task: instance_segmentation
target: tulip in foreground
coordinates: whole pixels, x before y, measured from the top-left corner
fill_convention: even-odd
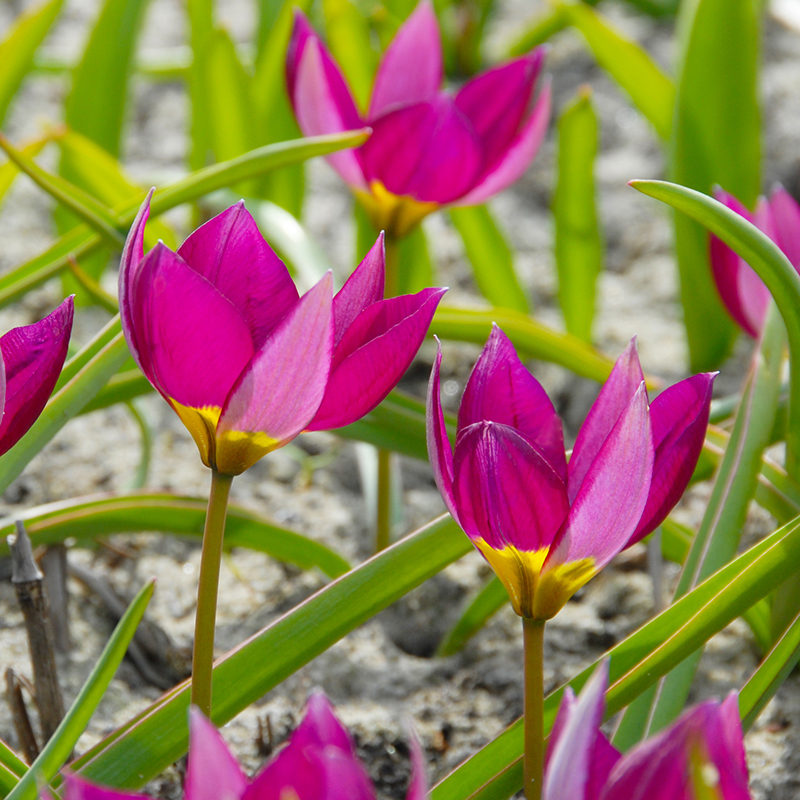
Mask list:
[[[349,733],[338,719],[325,695],[317,692],[310,699],[303,719],[286,744],[261,770],[252,780],[246,776],[216,729],[196,708],[191,711],[189,752],[183,800],[375,800],[375,792],[365,769],[358,759]],[[64,800],[148,800],[142,795],[121,793],[88,782],[75,775],[66,775]],[[424,800],[427,791],[422,753],[416,740],[412,737],[412,754],[413,774],[406,800]]]
[[[327,156],[330,163],[350,186],[370,216],[375,227],[393,238],[405,236],[423,217],[443,204],[479,205],[517,180],[532,161],[546,133],[550,111],[550,92],[546,86],[531,109],[535,85],[542,66],[544,51],[540,48],[523,57],[497,67],[474,78],[453,95],[441,91],[443,60],[438,24],[430,2],[423,0],[401,27],[380,61],[366,115],[360,112],[342,72],[303,15],[297,12],[287,57],[288,90],[300,128],[305,135],[329,134],[369,126],[373,133],[363,146]]]
[[[713,276],[720,296],[728,312],[737,324],[751,337],[757,338],[763,328],[771,296],[769,290],[751,267],[737,254],[713,234],[710,241],[710,258]],[[749,221],[777,244],[795,268],[800,272],[800,206],[784,188],[778,186],[769,198],[759,197],[755,210],[752,214],[738,199],[720,189],[715,190],[716,199]]]
[[[604,696],[608,683],[608,662],[603,662],[596,670],[577,698],[568,686],[565,691],[549,741],[542,800],[709,800],[751,800],[737,697],[732,693],[723,703],[713,700],[703,702],[688,710],[672,725],[623,755],[612,746],[600,729],[604,711]]]
[[[25,434],[42,412],[54,388],[66,358],[72,328],[74,311],[73,298],[69,297],[52,313],[37,323],[12,329],[0,338],[0,407],[2,411],[0,422],[0,455],[4,454]]]
[[[381,237],[334,298],[330,273],[300,298],[286,268],[266,242],[241,202],[199,227],[175,253],[161,243],[144,255],[144,230],[149,212],[149,196],[135,219],[123,251],[118,282],[122,326],[132,354],[141,371],[178,414],[196,442],[204,464],[213,470],[199,579],[193,666],[192,700],[205,713],[210,715],[214,628],[223,535],[231,480],[266,454],[294,439],[301,431],[340,427],[354,422],[377,405],[395,385],[416,355],[444,289],[427,289],[417,294],[383,300],[384,278],[383,243]]]

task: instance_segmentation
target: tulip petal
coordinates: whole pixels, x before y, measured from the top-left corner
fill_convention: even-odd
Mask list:
[[[248,785],[248,780],[216,728],[195,706],[190,711],[190,742],[185,783],[185,800],[240,800]]]
[[[422,0],[400,28],[382,57],[375,79],[371,97],[368,119],[372,121],[396,105],[423,102],[432,98],[440,87],[443,77],[443,67],[442,50],[437,19],[431,4],[426,0]]]
[[[544,48],[539,48],[531,54],[490,70],[470,80],[455,96],[455,104],[470,121],[481,143],[484,155],[484,170],[488,171],[495,166],[511,145],[517,134],[528,106],[535,82],[540,72],[544,57]]]
[[[555,614],[572,594],[623,549],[636,528],[646,505],[653,470],[654,452],[645,385],[643,381],[605,441],[585,477],[565,523],[558,533],[545,561],[537,594],[536,617],[547,619]]]
[[[351,93],[338,66],[300,12],[296,12],[294,29],[287,59],[287,70],[291,97],[299,127],[306,136],[329,134],[362,128],[363,124]],[[352,148],[327,155],[327,160],[347,183],[356,188],[367,189],[358,152]]]
[[[308,699],[306,709],[302,720],[292,735],[292,743],[302,748],[311,747],[334,747],[350,755],[354,755],[355,751],[351,737],[346,728],[336,715],[332,705],[326,695],[320,691],[315,691]]]
[[[64,776],[64,787],[63,796],[64,800],[151,800],[145,795],[134,793],[125,793],[92,783],[67,771]],[[47,792],[43,797],[58,797]]]
[[[333,349],[332,278],[329,272],[308,292],[302,297],[252,359],[235,384],[223,408],[218,427],[219,435],[230,434],[232,448],[238,434],[260,433],[270,440],[266,452],[289,441],[304,429],[315,415],[323,396],[328,378]],[[218,444],[218,460],[223,458]]]
[[[206,279],[160,242],[141,262],[138,276],[129,298],[133,312],[132,327],[137,331],[142,354],[146,353],[149,369],[145,374],[162,394],[182,405],[194,408],[221,407],[235,382],[252,357],[254,350],[247,323],[238,309]]]
[[[138,340],[136,328],[133,323],[134,310],[131,300],[132,287],[136,285],[144,253],[144,229],[149,216],[151,199],[155,189],[151,189],[139,209],[126,239],[120,262],[118,285],[118,296],[122,328],[134,361],[150,380],[152,372],[146,350],[142,349]]]
[[[2,358],[3,390],[2,420],[0,424],[0,455],[8,451],[25,434],[41,413],[54,388],[66,358],[72,328],[74,309],[72,296],[68,298],[49,315],[37,323],[13,329],[0,338],[0,354]]]
[[[394,387],[409,367],[425,337],[438,304],[446,289],[431,288],[414,295],[407,295],[383,300],[370,306],[352,324],[335,349],[330,375],[323,400],[313,421],[309,426],[310,430],[329,429],[351,424],[378,405]]]
[[[384,235],[382,231],[373,246],[333,299],[333,311],[335,327],[335,345],[338,345],[345,333],[359,315],[369,306],[383,299],[384,293],[385,271]]]
[[[569,464],[569,475],[568,482],[570,502],[573,503],[587,474],[611,431],[637,391],[644,378],[639,361],[634,337],[619,358],[588,414],[578,434]]]
[[[525,552],[537,552],[548,547],[569,512],[566,489],[561,478],[544,457],[515,430],[505,425],[484,421],[459,430],[455,451],[454,494],[459,513],[459,523],[472,540],[482,540],[489,548],[499,551],[509,547]]]
[[[408,789],[406,796],[406,800],[425,800],[428,796],[428,784],[426,776],[426,764],[424,755],[417,736],[412,729],[410,735],[410,751],[412,771]]]
[[[608,767],[607,749],[603,747],[604,737],[599,728],[602,722],[605,704],[605,693],[608,683],[608,661],[604,660],[598,666],[576,700],[568,704],[566,718],[562,720],[557,742],[549,753],[543,786],[543,800],[593,800],[589,784],[596,784],[597,776],[593,776],[595,756],[598,752],[603,756],[601,773]]]
[[[796,269],[800,271],[800,206],[784,188],[779,186],[773,192],[769,201],[775,232],[774,239]]]
[[[177,252],[189,266],[204,277],[241,312],[248,324],[255,349],[259,348],[279,322],[298,300],[298,293],[286,267],[263,238],[254,220],[241,201],[207,222],[191,234]]]
[[[459,412],[459,429],[484,420],[494,421],[514,428],[539,450],[566,484],[567,470],[561,421],[544,389],[521,362],[512,343],[498,326],[493,325],[491,334],[475,366],[465,389]]]
[[[551,90],[548,82],[543,88],[531,114],[520,131],[502,156],[493,165],[484,167],[484,170],[467,193],[458,199],[456,205],[467,206],[482,204],[491,197],[505,189],[522,176],[534,158],[546,135],[551,113]]]
[[[659,526],[682,496],[690,480],[703,446],[708,422],[715,373],[704,373],[684,380],[663,391],[651,404],[650,412],[655,452],[652,481],[646,506],[635,532],[628,544],[634,544]]]
[[[441,342],[436,338],[438,350],[433,366],[429,382],[426,407],[426,422],[427,448],[434,479],[446,506],[455,520],[460,525],[453,489],[454,473],[452,448],[448,436],[441,402],[440,371],[442,357]]]
[[[710,760],[718,769],[720,776],[720,787],[723,800],[750,800],[751,796],[748,789],[748,770],[737,694],[733,691],[722,703],[713,718],[712,724],[706,733],[705,742]]]
[[[361,149],[365,176],[369,182],[378,181],[390,192],[396,195],[406,195],[423,202],[448,203],[460,198],[475,184],[482,164],[480,145],[465,117],[455,107],[451,98],[440,94],[436,99],[400,108],[381,117],[372,123],[373,133]]]

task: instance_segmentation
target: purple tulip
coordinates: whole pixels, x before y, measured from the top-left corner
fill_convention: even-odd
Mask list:
[[[752,268],[739,256],[718,238],[712,235],[710,241],[710,258],[713,276],[720,296],[730,315],[747,334],[754,338],[758,337],[763,327],[771,296],[768,289]],[[738,199],[720,189],[715,190],[716,199],[749,221],[776,243],[796,269],[800,272],[800,206],[784,188],[776,187],[769,200],[759,196],[755,212],[751,213]]]
[[[349,800],[375,800],[376,795],[365,768],[358,759],[348,731],[337,718],[329,701],[323,693],[315,693],[309,700],[303,719],[286,744],[261,770],[252,780],[248,779],[215,727],[194,707],[191,712],[189,753],[184,792],[185,800]],[[67,775],[64,800],[148,800],[141,795],[120,793],[88,782],[74,775]],[[412,737],[411,744],[413,773],[406,800],[424,800],[427,790],[422,752],[416,739]]]
[[[238,475],[267,453],[287,443],[305,429],[333,428],[350,424],[374,408],[395,385],[416,355],[444,289],[427,289],[417,294],[383,300],[384,263],[383,242],[380,238],[334,298],[330,273],[301,298],[286,268],[263,238],[243,203],[235,205],[194,231],[175,254],[160,242],[145,257],[142,240],[149,211],[149,196],[132,226],[120,263],[119,294],[123,329],[137,365],[178,414],[197,443],[203,462],[224,475]]]
[[[28,430],[42,412],[55,386],[66,357],[72,328],[74,311],[73,298],[69,297],[47,317],[31,325],[14,328],[0,338],[0,405],[2,412],[0,423],[0,456],[8,451]]]
[[[545,391],[524,367],[507,337],[495,326],[466,386],[459,413],[455,452],[448,441],[440,398],[440,349],[430,380],[428,402],[428,448],[436,482],[450,512],[502,580],[516,612],[525,618],[550,619],[574,593],[624,548],[644,537],[661,523],[685,490],[702,448],[709,412],[714,374],[696,375],[666,390],[649,407],[645,384],[633,341],[618,360],[579,433],[568,466],[566,460],[561,423]]]
[[[688,710],[668,728],[622,755],[608,741],[599,728],[604,712],[604,695],[608,682],[608,661],[598,667],[577,698],[568,686],[565,691],[549,741],[542,800],[707,800],[750,800],[748,777],[737,698],[733,693],[724,702],[706,701]]]
[[[376,228],[396,237],[404,236],[427,214],[444,204],[479,205],[517,180],[532,161],[545,135],[550,115],[550,90],[546,85],[531,109],[531,101],[544,56],[543,48],[473,78],[454,95],[439,90],[443,77],[443,57],[437,20],[430,2],[423,0],[402,26],[384,54],[378,69],[367,114],[361,113],[338,66],[300,11],[296,13],[286,66],[289,93],[299,125],[305,135],[329,134],[369,126],[373,133],[363,146],[330,155],[328,160],[364,205]]]

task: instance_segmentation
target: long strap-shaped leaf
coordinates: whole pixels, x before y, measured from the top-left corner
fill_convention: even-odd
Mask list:
[[[121,532],[161,531],[202,538],[207,504],[205,500],[166,493],[134,493],[122,495],[86,497],[57,502],[33,508],[14,516],[23,520],[33,542],[37,544],[51,544],[63,541],[70,536],[80,539],[89,539]],[[337,577],[350,570],[350,564],[336,552],[298,533],[276,525],[259,514],[233,504],[229,508],[225,534],[225,547],[244,547],[265,553],[283,562],[292,563],[304,569],[318,568],[329,577]],[[0,519],[0,557],[9,554],[5,536],[13,530],[13,522]]]
[[[173,184],[158,191],[153,198],[151,212],[154,217],[172,208],[244,179],[262,175],[280,167],[301,162],[311,158],[363,143],[368,135],[364,130],[282,142],[256,149],[238,158],[202,169]],[[100,236],[81,224],[63,236],[44,253],[10,271],[0,278],[0,308],[8,304],[57,274],[66,267],[70,256],[78,259],[96,250],[103,242]],[[112,210],[124,225],[131,225],[143,195]]]
[[[141,589],[120,620],[83,687],[57,729],[43,750],[8,796],[6,800],[35,800],[37,793],[37,781],[42,780],[49,782],[69,757],[99,703],[125,654],[152,595],[155,583],[154,578]]]
[[[610,657],[610,687],[607,693],[606,719],[613,716],[667,672],[747,609],[769,593],[772,587],[798,572],[800,565],[800,520],[795,520],[772,534],[732,562],[603,656]],[[518,720],[502,734],[465,762],[433,789],[430,800],[462,800],[477,798],[503,800],[522,788],[522,765],[523,735],[522,720]],[[545,702],[545,728],[549,733],[563,693],[563,687],[549,695]],[[595,662],[569,683],[578,692],[599,662]]]

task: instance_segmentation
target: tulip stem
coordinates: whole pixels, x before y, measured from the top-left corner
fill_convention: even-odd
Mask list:
[[[541,800],[544,766],[544,677],[543,673],[545,621],[523,617],[524,679],[524,793],[527,800]]]
[[[212,677],[216,613],[223,541],[229,494],[233,477],[213,470],[203,541],[199,579],[192,667],[192,701],[208,718],[211,714],[212,690]]]
[[[385,257],[385,285],[384,294],[385,298],[395,297],[399,294],[400,288],[400,251],[399,253],[400,240],[393,236],[387,234],[384,239]]]

